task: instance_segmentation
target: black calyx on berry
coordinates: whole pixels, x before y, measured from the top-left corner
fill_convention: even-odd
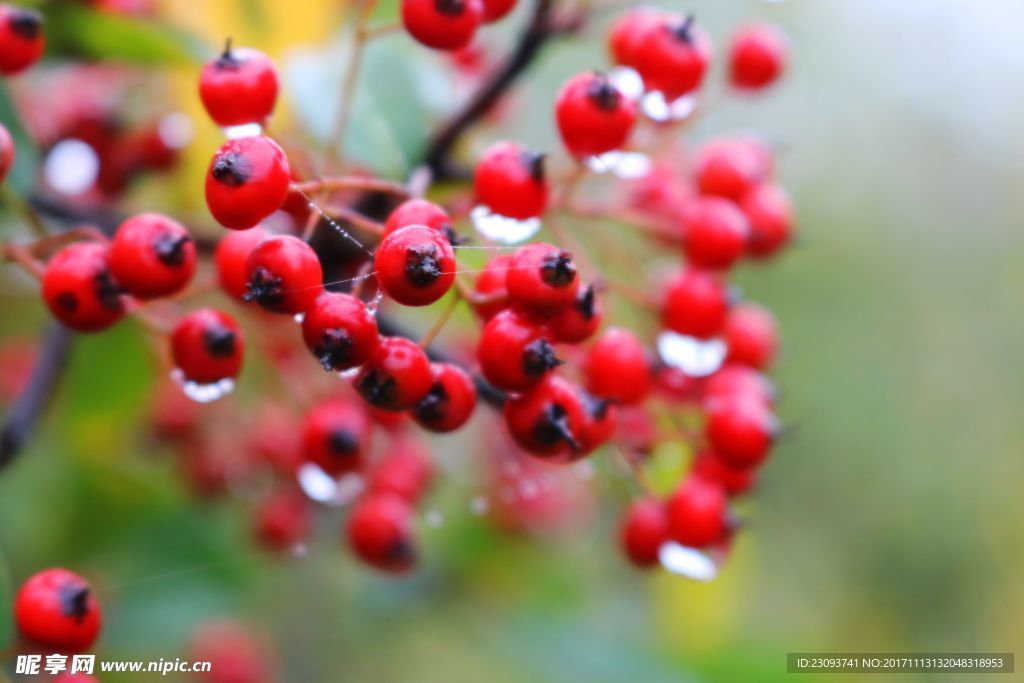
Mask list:
[[[242,298],[246,301],[254,301],[266,307],[273,307],[279,305],[283,300],[284,295],[281,278],[275,276],[267,269],[259,266],[253,273],[247,284],[248,291]]]
[[[435,7],[438,13],[449,16],[457,17],[462,15],[466,8],[465,0],[434,0]]]
[[[184,235],[164,234],[157,239],[154,245],[154,249],[157,256],[161,263],[170,267],[181,266],[184,262],[186,257],[185,246],[192,241],[190,236]]]
[[[688,14],[682,23],[676,26],[670,28],[673,35],[678,39],[688,44],[693,44],[693,33],[692,31],[695,20],[695,16],[692,14]]]
[[[116,283],[107,268],[95,274],[93,282],[97,299],[103,307],[112,310],[121,310],[122,306],[120,297],[124,293],[120,286]]]
[[[251,172],[247,162],[237,154],[232,152],[226,152],[217,156],[211,171],[213,178],[220,183],[233,187],[238,187],[245,184],[250,178]]]
[[[63,309],[69,312],[74,312],[78,307],[78,300],[74,293],[65,291],[60,293],[56,298],[58,305]]]
[[[544,183],[546,174],[545,165],[547,155],[529,150],[525,150],[522,154],[522,162],[527,169],[532,179],[538,183]]]
[[[37,38],[42,30],[43,22],[41,15],[37,12],[33,10],[19,8],[12,13],[9,19],[9,26],[13,33],[26,40],[33,40]]]
[[[400,536],[393,541],[388,547],[386,555],[386,561],[399,565],[414,563],[417,556],[416,548],[410,540],[404,536]]]
[[[410,283],[419,287],[426,287],[436,281],[442,274],[440,259],[436,246],[430,244],[422,244],[407,248],[405,274]]]
[[[440,421],[444,416],[449,400],[449,396],[441,382],[435,382],[428,393],[417,405],[415,409],[415,414],[422,422],[432,423]]]
[[[88,604],[90,593],[88,586],[77,584],[67,584],[59,589],[58,593],[58,597],[61,607],[61,611],[65,616],[73,618],[78,622],[82,622],[89,613],[89,604]]]
[[[228,37],[225,42],[225,46],[223,51],[215,63],[216,69],[237,69],[242,63],[232,51],[232,38]]]
[[[540,338],[525,347],[522,360],[524,372],[529,376],[539,377],[549,370],[560,365],[564,362],[557,357],[553,348],[547,339]]]
[[[339,456],[350,456],[356,454],[358,450],[358,439],[349,431],[345,429],[335,429],[329,433],[327,439],[328,445],[332,453]]]
[[[390,375],[373,370],[362,375],[356,388],[359,394],[371,405],[382,408],[390,408],[398,401],[398,387],[396,381]]]
[[[584,406],[589,416],[598,421],[604,420],[607,415],[609,407],[612,405],[612,401],[605,399],[601,399],[584,392],[583,394]]]
[[[597,107],[604,111],[613,111],[617,109],[620,103],[621,95],[619,91],[612,85],[604,74],[596,71],[587,91],[588,96]]]
[[[338,367],[346,365],[351,359],[353,343],[346,331],[339,329],[329,329],[322,334],[320,343],[314,350],[315,355],[323,368],[327,371],[331,371]]]
[[[222,326],[216,325],[210,327],[203,332],[203,345],[211,357],[230,357],[235,353],[236,349],[237,336],[234,331]]]
[[[541,276],[544,282],[553,287],[566,287],[573,283],[577,272],[570,253],[565,250],[552,253],[545,258],[541,267]]]
[[[456,232],[451,224],[445,224],[441,229],[442,234],[453,247],[455,247],[468,243],[470,238],[459,236]]]
[[[583,318],[588,321],[592,319],[596,313],[596,293],[593,283],[582,289],[577,296],[577,298],[573,305]]]
[[[561,442],[567,443],[574,450],[580,450],[581,446],[569,427],[568,413],[563,406],[557,403],[553,403],[546,409],[538,419],[533,428],[533,435],[538,442],[546,446],[553,446]]]

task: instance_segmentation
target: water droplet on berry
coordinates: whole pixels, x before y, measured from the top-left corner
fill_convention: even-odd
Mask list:
[[[504,244],[514,244],[522,242],[530,238],[538,232],[542,226],[540,219],[535,217],[524,220],[511,218],[494,213],[486,206],[478,205],[470,212],[470,217],[476,230],[487,239]]]
[[[473,515],[482,516],[486,514],[489,509],[489,502],[484,496],[475,496],[470,502],[470,511]]]
[[[645,177],[650,171],[652,166],[650,158],[644,154],[627,152],[612,151],[595,157],[587,157],[584,162],[589,169],[597,174],[610,173],[620,178],[629,179]]]
[[[308,463],[300,467],[297,473],[297,480],[304,493],[312,500],[323,503],[331,501],[336,495],[338,487],[338,482],[327,474],[319,467],[314,464]]]
[[[341,371],[337,373],[340,378],[346,381],[351,381],[357,376],[361,369],[361,367],[354,367]]]
[[[180,386],[184,394],[193,401],[200,403],[210,403],[232,393],[235,387],[234,380],[226,378],[212,384],[201,384],[185,379],[182,369],[176,368],[171,372],[171,379]]]
[[[426,512],[424,519],[426,525],[431,528],[438,528],[442,526],[444,522],[443,514],[437,510],[430,510]]]
[[[693,114],[697,106],[697,95],[685,95],[671,102],[666,102],[662,93],[654,91],[646,94],[641,101],[641,109],[648,118],[657,122],[679,122]]]
[[[667,571],[696,580],[707,582],[714,580],[718,573],[718,567],[709,555],[696,549],[681,545],[673,541],[668,541],[661,546],[658,554],[660,563]]]
[[[694,377],[703,377],[713,374],[723,365],[728,349],[724,341],[718,338],[704,339],[683,335],[670,331],[664,331],[658,337],[657,346],[660,357],[665,364],[678,369],[687,375]]]
[[[46,156],[43,168],[43,176],[47,184],[60,193],[74,196],[88,191],[94,184],[98,176],[100,165],[99,157],[93,147],[78,139],[66,139],[57,143]]]
[[[305,316],[305,312],[301,312],[294,315],[293,319],[297,324],[301,325],[303,323]]]
[[[235,126],[226,127],[222,129],[225,136],[229,139],[234,139],[261,135],[263,131],[261,124],[257,123],[248,123]]]

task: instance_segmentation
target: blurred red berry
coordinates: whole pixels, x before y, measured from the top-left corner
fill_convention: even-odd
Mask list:
[[[659,565],[659,549],[668,539],[668,522],[664,504],[652,498],[645,498],[633,502],[624,515],[620,529],[620,544],[628,559],[636,566],[642,568],[650,568]]]
[[[563,86],[558,96],[555,107],[556,119],[561,137],[569,152],[578,157],[595,156],[621,148],[626,142],[636,120],[637,113],[635,103],[626,96],[601,73],[588,72],[575,76]]]
[[[731,83],[738,88],[749,89],[759,89],[774,83],[784,71],[788,55],[788,41],[784,33],[774,25],[762,24],[744,27],[734,37],[730,47],[729,62],[729,75]]]
[[[562,363],[557,357],[543,327],[516,311],[509,309],[496,314],[485,326],[480,336],[478,356],[482,373],[486,379],[497,387],[509,391],[523,391],[535,385],[553,368]]]
[[[64,652],[80,652],[91,647],[99,635],[102,619],[99,605],[88,583],[78,575],[66,569],[52,568],[40,572],[27,579],[21,587],[15,599],[14,610],[17,627],[23,638],[33,644]]]
[[[660,91],[669,102],[694,91],[701,85],[711,57],[712,48],[710,40],[705,31],[695,23],[693,16],[668,15],[660,19],[658,24],[645,30],[641,42],[636,46],[634,67],[641,75],[648,90]]]
[[[359,559],[374,568],[393,573],[402,573],[411,569],[416,562],[417,553],[413,531],[413,511],[408,502],[399,496],[384,493],[369,495],[357,501],[352,510],[347,527],[347,537],[349,546]]]
[[[229,40],[222,54],[205,65],[200,75],[199,92],[204,107],[214,122],[221,126],[233,126],[256,122],[261,123],[272,113],[278,92],[278,78],[276,68],[271,60],[261,51],[248,47],[232,48]]]
[[[334,476],[361,470],[371,451],[372,425],[365,407],[352,401],[341,399],[331,399],[317,404],[305,417],[302,428],[302,449],[305,459],[317,465],[327,474]]]
[[[723,488],[717,483],[691,477],[683,482],[667,500],[666,509],[669,533],[672,539],[685,546],[699,548],[713,544],[721,539],[726,529],[727,499]]]
[[[478,201],[497,214],[515,219],[523,220],[539,216],[545,212],[548,199],[548,188],[544,167],[544,156],[513,142],[497,142],[488,149],[476,166],[474,185]]]
[[[597,397],[624,403],[635,403],[643,400],[649,392],[651,383],[651,372],[647,351],[640,340],[630,330],[614,327],[605,331],[588,353],[584,367],[588,391]]]
[[[66,246],[50,259],[42,278],[42,295],[52,314],[63,324],[79,332],[94,332],[108,328],[120,320],[125,312],[121,289],[111,276],[110,267],[110,248],[103,244],[82,242]]]
[[[45,45],[44,21],[42,15],[33,9],[20,7],[9,4],[0,4],[0,75],[11,76],[18,74],[34,64],[42,55]]]
[[[413,38],[425,46],[435,49],[449,51],[459,50],[469,45],[484,18],[484,2],[480,0],[402,0],[401,9],[402,23]]]
[[[180,369],[187,380],[199,384],[209,384],[236,377],[241,369],[244,355],[244,344],[238,324],[225,313],[209,308],[205,308],[190,313],[178,323],[172,334],[171,344],[175,366]]]
[[[171,218],[155,213],[144,213],[133,216],[121,223],[113,238],[110,255],[110,269],[115,280],[131,295],[140,299],[150,299],[172,295],[184,288],[190,280],[195,270],[196,254],[194,242],[185,227]]]
[[[362,397],[371,405],[384,410],[400,411],[412,408],[427,395],[432,384],[429,360],[424,352],[416,343],[402,337],[383,337],[355,379],[354,386]]]

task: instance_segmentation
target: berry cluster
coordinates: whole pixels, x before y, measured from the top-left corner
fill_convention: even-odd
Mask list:
[[[255,534],[270,550],[292,550],[307,539],[315,504],[352,505],[343,536],[357,558],[382,571],[405,572],[417,562],[416,513],[434,477],[434,463],[410,422],[427,432],[448,433],[466,426],[484,399],[495,408],[480,419],[501,424],[488,438],[539,461],[559,466],[581,460],[601,449],[628,465],[642,493],[626,512],[622,532],[623,551],[639,567],[665,563],[666,547],[721,551],[738,529],[730,499],[750,490],[779,433],[771,384],[763,374],[775,358],[779,338],[772,314],[754,303],[741,303],[728,278],[739,264],[771,258],[790,242],[793,219],[789,200],[775,179],[774,154],[761,140],[740,135],[711,139],[692,152],[672,136],[700,110],[675,106],[699,95],[712,55],[711,37],[692,17],[645,8],[626,11],[608,35],[613,68],[571,76],[557,95],[552,118],[567,154],[547,156],[515,141],[495,141],[476,159],[470,188],[447,196],[444,207],[426,198],[424,183],[397,184],[361,170],[344,175],[317,174],[264,132],[236,137],[234,126],[267,124],[278,99],[275,63],[257,49],[227,46],[200,73],[199,96],[211,120],[230,134],[211,159],[205,178],[205,205],[223,229],[210,250],[221,294],[218,305],[184,308],[203,287],[188,288],[203,252],[184,226],[164,214],[142,213],[123,220],[110,238],[82,230],[7,250],[18,263],[40,266],[43,299],[56,319],[80,332],[101,331],[130,315],[165,341],[162,354],[175,381],[161,388],[153,417],[154,433],[178,449],[185,478],[201,495],[223,494],[236,479],[272,473],[276,488],[255,509]],[[409,35],[430,48],[452,51],[467,47],[481,23],[496,21],[513,10],[514,0],[403,0],[401,16]],[[671,270],[656,282],[619,282],[596,258],[615,260],[594,238],[571,233],[560,223],[565,217],[636,230],[653,258],[668,251]],[[786,41],[773,26],[742,28],[729,47],[729,80],[735,91],[761,90],[781,76],[787,57]],[[37,16],[0,5],[0,72],[14,74],[38,58],[44,40]],[[279,386],[256,410],[197,405],[226,395],[242,371],[247,351],[256,351]],[[696,453],[688,473],[667,492],[648,482],[647,459],[662,442],[680,442]],[[486,239],[483,222],[495,219],[552,233],[548,241],[499,240],[467,246],[455,226],[474,225]],[[456,350],[439,351],[433,340],[458,302],[468,303],[481,330]],[[416,342],[386,315],[448,301],[434,328]],[[88,646],[100,621],[93,602],[73,606],[96,616],[62,632],[62,646]],[[8,133],[0,127],[0,179],[15,155]],[[465,247],[498,252],[482,268],[467,267]],[[18,610],[25,637],[40,640],[45,629]],[[64,610],[67,601],[27,600],[25,610]],[[642,172],[625,173],[616,163],[627,156],[642,163]],[[659,99],[678,115],[657,116],[652,104]],[[33,259],[50,254],[44,267]]]

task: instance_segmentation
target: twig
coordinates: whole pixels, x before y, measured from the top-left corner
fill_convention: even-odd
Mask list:
[[[410,195],[408,189],[402,184],[382,179],[357,176],[336,176],[332,177],[326,177],[315,180],[292,184],[290,189],[307,195],[326,191],[339,190],[350,190],[389,193],[404,199]]]
[[[422,348],[426,348],[433,343],[437,336],[442,330],[455,310],[461,300],[458,289],[453,290],[449,301],[438,318],[432,326],[420,339],[418,343]]]
[[[367,23],[377,0],[362,0],[354,25],[351,58],[346,68],[339,96],[339,113],[327,142],[323,172],[328,170],[327,166],[335,155],[339,164],[344,169],[345,157],[345,139],[352,110],[352,101],[356,93],[356,87],[360,73],[367,40],[371,36],[367,29]]]

